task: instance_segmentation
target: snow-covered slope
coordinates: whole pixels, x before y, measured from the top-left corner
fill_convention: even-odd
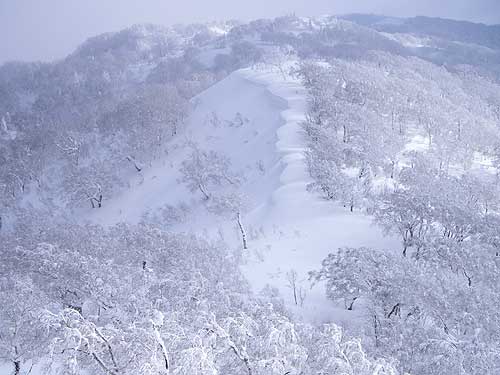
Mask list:
[[[193,230],[215,238],[222,236],[233,247],[242,248],[240,234],[234,218],[214,216],[208,213],[199,194],[192,194],[180,181],[179,167],[188,154],[189,144],[194,143],[206,150],[213,150],[230,158],[232,169],[244,176],[241,192],[245,197],[245,209],[242,213],[242,220],[248,236],[248,250],[243,251],[243,269],[256,292],[269,285],[278,289],[288,305],[298,316],[314,322],[334,320],[340,323],[349,318],[344,309],[339,309],[326,299],[322,286],[309,287],[308,272],[317,268],[326,255],[342,246],[382,248],[400,246],[395,239],[384,237],[379,228],[372,225],[371,218],[359,212],[352,213],[307,191],[310,179],[304,159],[305,141],[300,123],[305,119],[306,103],[306,91],[298,80],[269,69],[257,69],[243,69],[235,72],[194,99],[195,108],[187,126],[171,145],[165,160],[145,170],[143,175],[132,182],[128,191],[111,201],[103,208],[92,212],[91,220],[98,223],[139,222],[144,215],[159,212],[165,207],[184,207],[182,220],[167,229],[176,231]],[[290,280],[296,272],[296,289],[305,299],[302,304],[299,296],[296,304]]]

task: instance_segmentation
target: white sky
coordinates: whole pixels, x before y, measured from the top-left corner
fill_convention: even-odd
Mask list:
[[[294,12],[298,15],[343,14],[356,12],[403,16],[427,15],[489,23],[500,23],[500,0],[244,0],[55,0],[0,0],[0,63],[9,60],[51,60],[63,57],[69,53],[87,38],[108,31],[115,31],[137,23],[171,24],[233,18],[243,20],[284,15]]]

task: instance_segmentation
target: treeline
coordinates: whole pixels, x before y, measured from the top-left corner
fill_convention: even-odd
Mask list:
[[[9,364],[16,375],[29,371],[33,365],[52,374],[204,374],[315,374],[319,372],[394,375],[394,370],[386,361],[373,361],[363,351],[359,342],[346,336],[340,328],[330,323],[317,328],[291,320],[274,290],[269,289],[260,296],[253,296],[239,271],[239,257],[220,242],[211,243],[191,235],[169,234],[149,226],[131,226],[121,225],[113,228],[64,226],[34,233],[26,230],[22,237],[3,237],[0,246],[3,261],[0,265],[0,360]]]
[[[326,280],[329,299],[343,302],[348,310],[361,310],[364,322],[362,332],[370,353],[395,358],[399,372],[417,374],[493,374],[500,370],[500,328],[498,318],[500,296],[497,289],[500,263],[500,215],[499,156],[500,136],[498,108],[500,85],[479,75],[453,72],[418,59],[373,53],[368,58],[305,63],[300,71],[310,94],[308,121],[303,125],[309,141],[308,166],[314,181],[309,187],[327,199],[340,203],[349,210],[368,212],[385,232],[400,237],[401,249],[340,249],[327,257],[318,271],[310,273],[312,281]]]

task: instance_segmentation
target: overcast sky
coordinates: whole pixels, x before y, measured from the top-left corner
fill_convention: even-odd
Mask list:
[[[373,13],[397,16],[427,15],[489,23],[500,23],[500,0],[0,0],[0,63],[9,60],[40,60],[47,61],[63,57],[69,53],[88,37],[107,31],[115,31],[137,23],[170,24],[233,18],[245,20],[283,15],[295,12],[298,15],[342,14],[356,12]]]

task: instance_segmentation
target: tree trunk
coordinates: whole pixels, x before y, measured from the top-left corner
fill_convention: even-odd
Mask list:
[[[375,347],[377,347],[379,346],[378,331],[378,320],[376,314],[374,316],[374,327],[375,343]]]
[[[91,197],[89,198],[92,208],[96,208],[96,204],[97,204],[97,208],[102,208],[102,204],[103,196],[101,193],[98,197],[99,198],[93,197]]]
[[[400,312],[400,303],[396,303],[398,304],[394,305],[392,309],[387,316],[387,318],[391,318],[392,315],[397,316],[399,316]]]
[[[348,311],[352,311],[353,309],[354,304],[358,297],[354,297],[349,305],[347,309]]]
[[[395,114],[393,109],[391,112],[391,129],[394,133],[394,124],[395,122],[394,120]]]
[[[20,361],[16,360],[15,362],[14,360],[14,375],[20,375],[21,366]]]
[[[205,190],[202,184],[199,184],[198,187],[200,191],[201,191],[204,196],[205,200],[209,200],[210,197]]]
[[[237,220],[239,228],[241,233],[243,245],[244,250],[248,249],[247,244],[247,238],[246,233],[241,221],[241,216],[239,212],[237,214]]]
[[[167,350],[158,328],[155,324],[153,324],[154,334],[155,332],[155,337],[160,348],[163,359],[165,369],[167,374],[170,374],[170,362]]]
[[[135,158],[131,157],[132,156],[127,156],[126,159],[133,164],[133,165],[137,172],[141,172],[142,170],[142,169],[138,164]]]

